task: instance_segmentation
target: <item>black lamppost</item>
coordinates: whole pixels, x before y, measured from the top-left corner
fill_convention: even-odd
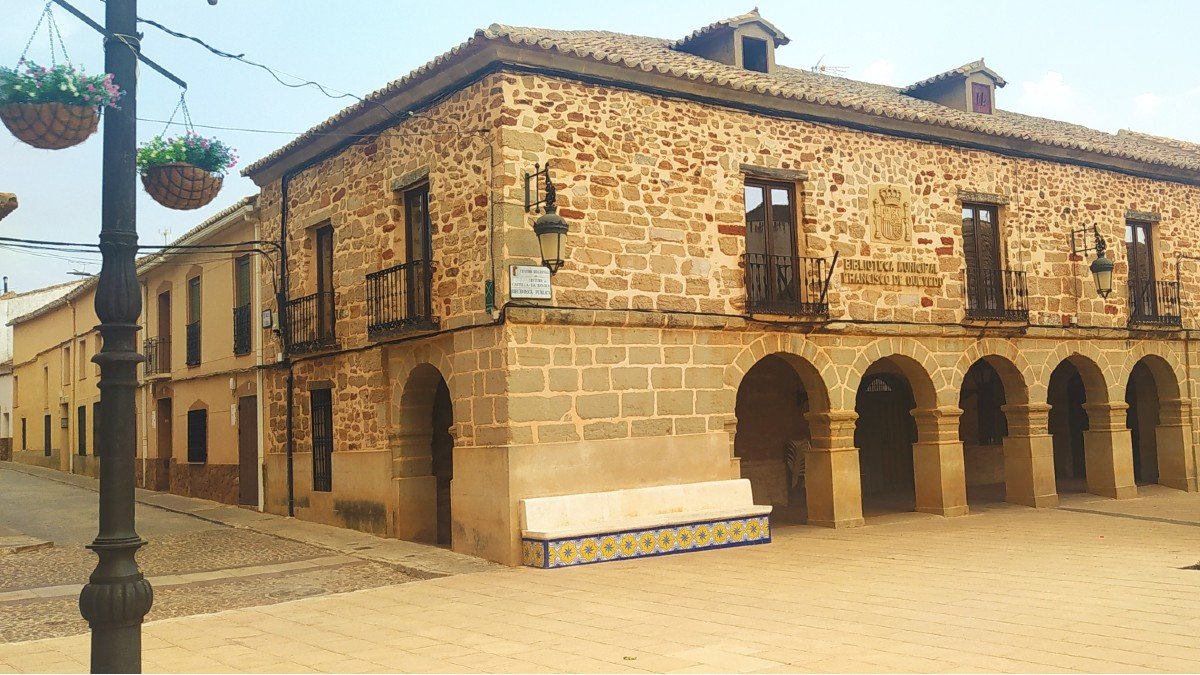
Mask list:
[[[101,369],[98,453],[100,457],[99,532],[89,547],[98,554],[98,562],[79,598],[80,611],[91,627],[91,669],[93,673],[141,672],[141,624],[154,599],[151,587],[138,568],[134,554],[145,543],[135,531],[134,480],[137,366],[142,359],[136,348],[137,322],[142,309],[135,265],[137,246],[136,219],[136,111],[137,65],[140,42],[137,32],[136,0],[109,0],[106,4],[105,43],[105,69],[125,93],[118,106],[106,111],[103,134],[103,170],[100,245],[103,261],[96,292],[95,306],[103,343],[101,351],[92,359]]]
[[[1107,257],[1107,245],[1106,241],[1099,231],[1095,224],[1090,228],[1085,227],[1072,230],[1072,252],[1076,255],[1094,251],[1097,257],[1089,266],[1095,282],[1097,293],[1103,298],[1107,298],[1113,289],[1113,272],[1115,265],[1113,261]],[[1077,241],[1081,239],[1085,245],[1089,228],[1094,237],[1094,245],[1089,247],[1084,245],[1078,245]]]

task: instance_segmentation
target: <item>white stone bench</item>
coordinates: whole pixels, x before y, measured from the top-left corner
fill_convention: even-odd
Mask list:
[[[525,499],[519,502],[523,563],[533,567],[549,568],[770,542],[770,506],[754,505],[749,480],[739,479]]]

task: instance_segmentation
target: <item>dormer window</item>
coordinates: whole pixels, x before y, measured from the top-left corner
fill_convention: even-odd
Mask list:
[[[899,93],[960,110],[982,114],[994,114],[994,93],[996,88],[1005,86],[1006,82],[999,74],[987,67],[982,59],[980,59],[913,84],[899,90]]]
[[[756,9],[748,13],[720,21],[695,31],[672,45],[673,49],[742,69],[764,73],[772,72],[775,64],[774,49],[788,43],[789,39],[771,23],[763,19]]]
[[[992,105],[992,88],[986,84],[977,82],[971,84],[972,90],[972,111],[978,113],[990,114],[993,112]]]
[[[743,67],[747,70],[765,73],[769,71],[768,48],[768,44],[766,40],[750,37],[742,37],[741,42]]]

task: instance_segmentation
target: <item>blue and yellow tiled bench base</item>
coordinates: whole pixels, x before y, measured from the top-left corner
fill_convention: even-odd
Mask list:
[[[522,556],[524,565],[542,568],[556,568],[586,564],[766,543],[771,541],[769,515],[708,521],[656,528],[547,540],[522,539]]]

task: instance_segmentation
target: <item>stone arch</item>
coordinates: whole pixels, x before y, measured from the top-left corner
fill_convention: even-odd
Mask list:
[[[937,365],[937,360],[929,349],[915,340],[884,337],[859,350],[851,368],[845,371],[845,378],[830,396],[836,410],[854,410],[858,394],[858,388],[863,382],[863,377],[871,366],[886,359],[895,364],[907,379],[918,408],[932,408],[957,405],[956,391],[952,397],[946,372]]]
[[[1010,341],[988,339],[976,342],[965,350],[950,373],[948,386],[955,391],[960,391],[967,373],[976,362],[983,360],[993,367],[999,374],[1004,387],[1006,402],[1011,405],[1027,404],[1030,400],[1029,383],[1035,380],[1037,372],[1014,343]]]
[[[1037,378],[1029,381],[1030,391],[1030,399],[1036,401],[1048,401],[1050,378],[1054,371],[1065,361],[1070,363],[1078,369],[1082,377],[1089,402],[1098,403],[1112,401],[1111,377],[1105,377],[1105,370],[1112,371],[1111,367],[1105,368],[1109,363],[1109,356],[1089,341],[1077,341],[1068,343],[1061,343],[1048,355],[1043,363],[1041,372]]]
[[[800,508],[806,501],[805,469],[807,457],[812,449],[814,416],[826,417],[829,410],[829,400],[825,384],[815,366],[801,356],[786,352],[774,352],[762,356],[741,378],[735,393],[733,451],[742,478],[750,479],[756,503],[769,503],[787,509],[798,517]]]
[[[788,361],[796,370],[805,386],[815,393],[819,389],[826,411],[832,403],[830,393],[837,383],[833,378],[834,367],[830,357],[810,340],[784,334],[767,334],[747,345],[725,369],[724,382],[730,390],[737,391],[746,373],[766,355],[776,355]]]
[[[959,392],[958,406],[962,411],[957,430],[963,449],[964,480],[968,497],[973,502],[1002,501],[1015,489],[1024,492],[1012,480],[1013,470],[1019,467],[1010,467],[1005,446],[1012,446],[1010,439],[1014,432],[1019,435],[1025,434],[1030,426],[1030,412],[1028,390],[1022,368],[1014,362],[1013,356],[1019,359],[1019,353],[997,354],[979,345],[968,349],[955,367],[953,381]]]
[[[1126,353],[1128,357],[1121,361],[1120,366],[1115,375],[1114,386],[1124,387],[1136,366],[1142,362],[1153,375],[1161,400],[1173,400],[1181,398],[1182,394],[1181,384],[1186,381],[1185,370],[1173,351],[1164,345],[1141,341]]]
[[[1196,490],[1195,458],[1189,450],[1190,426],[1190,405],[1181,398],[1183,393],[1177,369],[1158,349],[1141,347],[1133,350],[1127,371],[1124,400],[1129,405],[1125,417],[1125,425],[1129,430],[1135,484],[1155,482],[1170,487],[1186,490]]]

